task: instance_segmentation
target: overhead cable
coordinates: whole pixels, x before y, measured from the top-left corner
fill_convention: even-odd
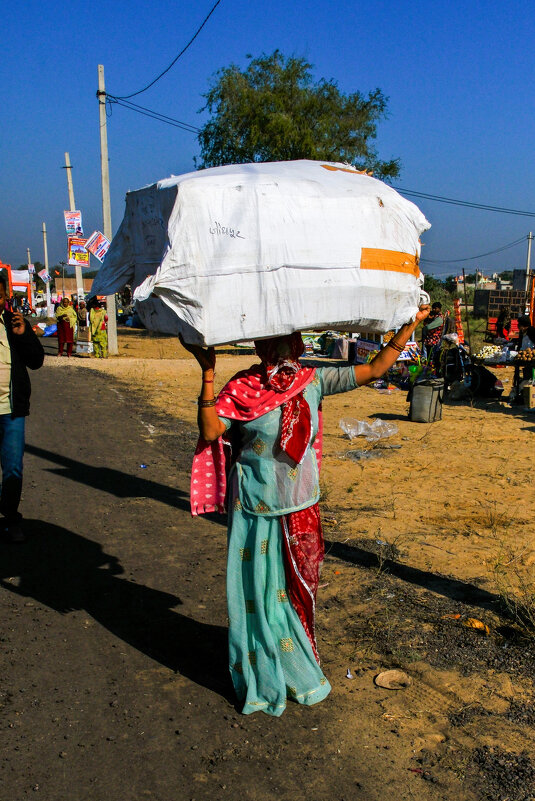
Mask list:
[[[200,130],[199,128],[190,124],[152,110],[129,101],[122,100],[112,95],[107,95],[107,100],[110,105],[115,104],[131,110],[153,119],[157,120],[191,133],[198,134]]]
[[[499,253],[516,246],[520,244],[526,240],[526,235],[513,242],[491,251],[485,253],[470,257],[460,259],[440,260],[420,258],[420,262],[424,262],[430,264],[452,264],[476,260],[481,258]]]
[[[221,1],[222,0],[217,0],[199,27],[189,41],[168,66],[165,70],[162,71],[159,75],[143,88],[133,93],[123,96],[116,96],[116,99],[125,100],[145,92],[164,76],[176,63],[191,45],[197,37]]]
[[[393,187],[401,194],[435,201],[439,202],[484,210],[523,216],[535,217],[535,212],[525,211],[466,201],[439,196],[398,187]]]

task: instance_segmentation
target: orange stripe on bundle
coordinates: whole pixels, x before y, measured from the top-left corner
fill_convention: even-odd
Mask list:
[[[360,265],[361,269],[390,271],[395,272],[411,274],[418,278],[420,274],[419,261],[417,255],[396,251],[386,250],[370,248],[362,248]]]

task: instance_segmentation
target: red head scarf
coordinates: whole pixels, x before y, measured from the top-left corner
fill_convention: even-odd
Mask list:
[[[296,332],[288,336],[284,336],[262,340],[255,340],[255,351],[260,358],[265,371],[266,385],[277,391],[286,391],[291,387],[298,372],[302,369],[298,360],[305,350],[304,344],[300,333]]]
[[[305,349],[300,333],[287,336],[255,341],[256,350],[262,362],[236,374],[219,393],[216,407],[218,415],[238,421],[251,421],[282,405],[280,448],[297,464],[301,462],[310,443],[312,430],[310,407],[303,395],[304,388],[314,379],[315,368],[302,368],[298,359]],[[223,437],[209,447],[203,440],[199,440],[194,460],[191,491],[192,514],[216,510],[223,511],[226,488],[225,476],[227,461],[224,456]],[[320,431],[314,443],[319,462],[321,458],[321,417],[320,413]],[[205,476],[210,480],[205,484]]]

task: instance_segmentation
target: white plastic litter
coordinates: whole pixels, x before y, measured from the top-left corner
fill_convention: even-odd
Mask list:
[[[389,186],[346,165],[306,160],[223,166],[172,177],[127,194],[125,216],[93,284],[93,293],[109,295],[128,284],[133,287],[139,315],[148,329],[181,334],[190,343],[213,345],[285,334],[297,330],[314,330],[328,328],[385,332],[415,318],[423,277],[418,269],[419,237],[430,225],[418,208]]]
[[[379,419],[374,419],[371,424],[366,421],[358,420],[355,418],[344,418],[339,421],[339,425],[350,440],[359,436],[364,436],[368,442],[374,442],[392,436],[398,432],[398,428],[395,424],[389,423]]]

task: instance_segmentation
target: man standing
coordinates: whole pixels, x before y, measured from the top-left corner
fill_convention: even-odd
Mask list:
[[[43,365],[44,353],[41,343],[20,311],[11,312],[6,307],[7,296],[5,279],[0,275],[0,464],[2,471],[2,485],[0,499],[0,512],[3,516],[2,524],[9,540],[13,542],[25,541],[21,523],[22,517],[18,510],[22,488],[22,471],[25,436],[25,418],[29,413],[31,388],[27,368],[37,369]]]

